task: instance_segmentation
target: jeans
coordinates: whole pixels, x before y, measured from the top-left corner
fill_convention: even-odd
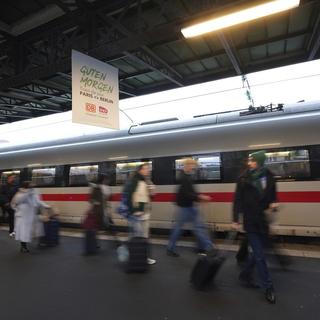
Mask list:
[[[204,225],[201,218],[199,211],[194,207],[180,207],[177,218],[176,224],[171,233],[168,245],[168,250],[175,251],[177,241],[180,235],[182,226],[187,222],[192,222],[193,226],[193,232],[198,239],[201,249],[205,250],[209,250],[213,248],[213,245],[208,236]]]
[[[270,288],[273,286],[268,269],[264,252],[264,248],[266,245],[267,239],[267,235],[256,233],[248,232],[247,236],[249,243],[252,249],[252,254],[249,256],[244,269],[241,274],[244,276],[249,278],[252,277],[254,267],[256,264],[259,279],[260,281],[260,286],[264,289]]]

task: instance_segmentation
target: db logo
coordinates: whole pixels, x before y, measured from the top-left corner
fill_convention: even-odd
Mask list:
[[[96,111],[96,107],[95,105],[90,103],[86,103],[85,108],[87,112],[95,113]]]
[[[107,114],[108,113],[108,109],[106,107],[100,106],[99,107],[99,112],[102,113]]]

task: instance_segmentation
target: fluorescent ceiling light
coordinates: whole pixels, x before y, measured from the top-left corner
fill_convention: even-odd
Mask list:
[[[31,167],[38,167],[42,165],[41,163],[31,163],[33,164],[29,164],[26,166]]]
[[[242,10],[220,17],[211,19],[201,23],[196,24],[192,26],[182,29],[181,31],[185,38],[195,37],[196,36],[215,31],[239,24],[257,19],[266,16],[285,11],[293,8],[299,6],[300,0],[275,0],[277,1],[272,1],[259,5],[246,9]]]
[[[280,143],[268,143],[264,144],[256,144],[247,146],[250,148],[254,148],[265,147],[278,146],[282,144]]]
[[[123,160],[128,159],[128,156],[116,156],[114,157],[110,157],[107,159],[112,160]]]

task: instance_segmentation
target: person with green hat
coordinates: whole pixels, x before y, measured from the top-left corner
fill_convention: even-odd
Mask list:
[[[254,267],[256,266],[261,288],[265,290],[265,298],[270,303],[275,303],[276,300],[272,281],[268,269],[265,256],[264,249],[267,244],[269,230],[265,211],[270,208],[275,210],[277,206],[276,189],[275,179],[271,171],[267,169],[265,165],[266,155],[264,151],[259,151],[250,154],[248,158],[248,169],[238,178],[233,207],[233,229],[239,229],[239,216],[243,215],[243,227],[247,234],[248,243],[252,249],[252,255],[249,256],[243,270],[241,272],[239,278],[241,282],[248,287],[254,288],[258,287],[253,280],[253,275]]]

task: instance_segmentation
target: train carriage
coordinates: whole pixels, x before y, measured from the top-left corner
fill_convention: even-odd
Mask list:
[[[126,225],[125,221],[115,214],[123,184],[137,165],[142,162],[149,162],[152,169],[152,179],[156,186],[156,194],[152,204],[151,227],[169,229],[174,221],[176,208],[174,204],[177,179],[183,157],[190,156],[198,160],[199,165],[195,177],[197,190],[212,196],[211,203],[201,205],[201,210],[207,223],[214,225],[219,229],[224,230],[230,228],[233,195],[235,187],[235,182],[244,165],[244,160],[251,151],[262,149],[267,150],[267,164],[278,178],[278,193],[281,209],[278,215],[276,231],[280,234],[320,236],[320,102],[316,101],[261,109],[250,109],[245,112],[238,111],[198,116],[186,121],[177,120],[134,126],[128,130],[112,131],[108,133],[31,144],[21,147],[1,148],[0,153],[0,167],[2,180],[11,172],[15,172],[21,180],[30,179],[35,183],[46,202],[58,208],[63,222],[70,223],[79,223],[88,205],[88,182],[101,174],[109,176],[112,192],[112,211],[117,225]]]

